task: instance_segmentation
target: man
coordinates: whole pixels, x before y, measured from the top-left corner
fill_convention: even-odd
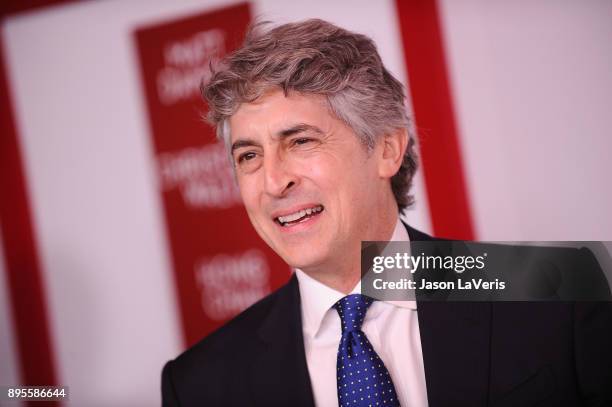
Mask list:
[[[361,241],[414,241],[432,238],[401,223],[399,213],[413,202],[407,194],[416,168],[413,138],[409,135],[403,87],[384,67],[371,39],[317,19],[264,30],[260,25],[249,33],[242,47],[231,55],[202,91],[209,104],[211,121],[230,150],[236,177],[248,216],[261,238],[296,271],[287,284],[166,365],[161,378],[164,406],[229,405],[295,406],[372,405],[434,406],[601,405],[609,401],[610,376],[605,372],[612,360],[609,345],[610,308],[596,304],[514,304],[375,301],[359,294]]]

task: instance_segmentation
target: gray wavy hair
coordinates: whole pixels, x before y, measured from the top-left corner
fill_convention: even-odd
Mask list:
[[[373,41],[366,36],[351,32],[319,19],[311,19],[301,22],[286,24],[270,29],[267,22],[256,24],[250,29],[242,46],[234,52],[225,57],[208,82],[202,84],[201,92],[209,107],[208,120],[215,127],[219,138],[229,143],[229,128],[227,121],[237,110],[241,104],[253,102],[270,89],[278,88],[283,90],[286,95],[291,91],[307,94],[323,95],[327,100],[330,111],[352,129],[366,147],[371,150],[381,136],[403,128],[408,132],[409,140],[402,164],[398,171],[391,179],[391,186],[400,212],[414,203],[414,198],[408,194],[417,168],[417,157],[415,151],[415,139],[410,130],[410,120],[406,112],[404,87],[384,66]]]

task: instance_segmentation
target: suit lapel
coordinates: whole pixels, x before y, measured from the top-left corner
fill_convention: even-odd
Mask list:
[[[251,368],[251,373],[253,400],[257,400],[257,405],[268,406],[313,406],[314,402],[305,355],[302,328],[299,289],[297,279],[293,274],[288,284],[279,291],[279,295],[268,316],[258,331],[261,342],[261,351],[256,355],[254,364]]]
[[[417,294],[417,308],[429,407],[454,405],[459,406],[485,406],[488,402],[490,358],[489,350],[491,322],[491,304],[484,302],[463,302],[425,301]],[[411,241],[420,241],[437,240],[406,225]]]

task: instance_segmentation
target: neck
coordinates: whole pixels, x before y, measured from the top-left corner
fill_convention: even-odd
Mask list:
[[[325,272],[321,270],[317,272],[313,272],[305,271],[308,275],[325,285],[344,294],[348,294],[352,291],[359,281],[361,277],[360,266],[358,263],[356,267],[353,265],[339,272],[333,273]],[[345,263],[344,267],[346,267]]]

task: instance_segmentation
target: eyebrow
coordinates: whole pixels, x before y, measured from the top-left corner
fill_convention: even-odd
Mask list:
[[[304,123],[300,123],[283,130],[282,130],[277,133],[280,138],[282,138],[308,131],[311,131],[320,134],[324,133],[318,127]]]
[[[288,128],[280,130],[276,133],[278,138],[283,139],[289,137],[293,135],[298,134],[309,131],[314,132],[318,134],[323,134],[322,130],[315,126],[303,123],[299,123]],[[233,154],[236,149],[247,147],[256,146],[261,146],[260,143],[252,139],[240,139],[233,143],[231,147],[231,153]]]
[[[254,146],[259,146],[261,145],[257,142],[253,140],[249,139],[240,139],[242,140],[238,140],[232,144],[231,149],[231,153],[233,154],[235,150],[240,148]]]

